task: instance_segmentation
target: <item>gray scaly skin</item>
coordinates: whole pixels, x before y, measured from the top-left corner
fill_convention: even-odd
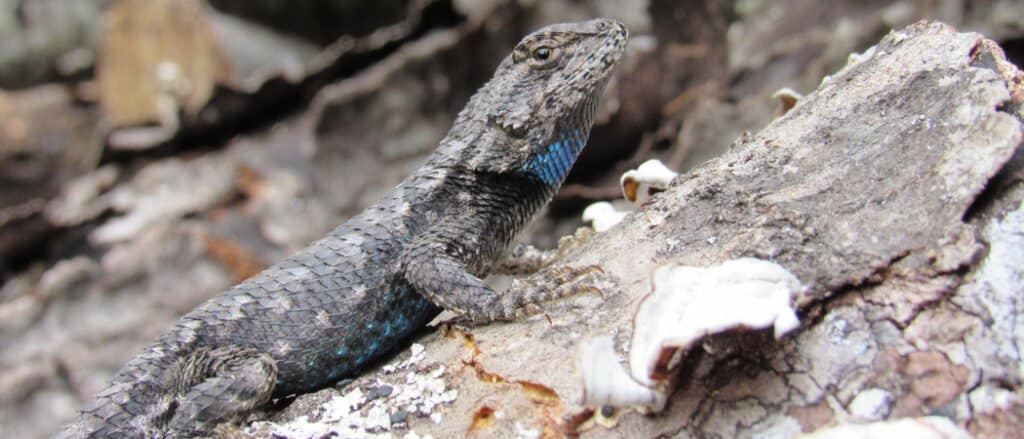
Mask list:
[[[77,422],[61,432],[65,437],[153,437],[209,434],[218,423],[235,420],[276,397],[316,390],[357,374],[367,364],[402,347],[444,307],[476,322],[513,319],[533,304],[561,294],[542,287],[495,292],[481,280],[506,253],[520,232],[552,197],[585,144],[604,88],[629,36],[623,26],[613,20],[599,19],[586,22],[552,25],[526,36],[499,66],[493,78],[474,95],[427,162],[377,203],[302,251],[213,298],[181,318],[177,324],[119,371]]]

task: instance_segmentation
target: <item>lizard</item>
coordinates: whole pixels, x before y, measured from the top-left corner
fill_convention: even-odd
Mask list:
[[[199,305],[116,373],[109,386],[60,433],[60,437],[167,437],[208,435],[221,423],[236,421],[275,398],[314,391],[353,376],[369,364],[402,347],[445,308],[474,324],[517,318],[537,310],[537,304],[573,293],[563,285],[545,283],[498,292],[482,280],[496,267],[517,264],[502,262],[523,230],[556,193],[586,142],[611,73],[625,50],[629,34],[622,23],[602,18],[582,22],[553,24],[526,35],[499,64],[494,75],[470,99],[445,137],[420,167],[377,202],[304,249]],[[530,264],[537,265],[538,252],[529,252]]]

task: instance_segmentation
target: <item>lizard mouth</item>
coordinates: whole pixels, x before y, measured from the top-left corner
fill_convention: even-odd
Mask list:
[[[600,59],[603,67],[600,71],[601,76],[608,75],[624,53],[629,37],[629,33],[625,25],[618,21],[606,18],[600,18],[578,23],[566,24],[575,28],[577,33],[592,38],[597,38],[603,41],[591,56],[595,59]],[[556,27],[561,25],[553,25]]]
[[[604,56],[610,65],[614,65],[622,55],[624,51],[629,38],[629,33],[624,24],[615,20],[604,18],[599,18],[582,23],[586,27],[590,27],[596,30],[594,33],[603,38],[604,42],[599,50]]]
[[[604,34],[614,39],[616,47],[624,48],[629,36],[629,34],[624,24],[615,20],[604,18],[599,18],[586,22],[587,24],[597,29],[599,34]]]

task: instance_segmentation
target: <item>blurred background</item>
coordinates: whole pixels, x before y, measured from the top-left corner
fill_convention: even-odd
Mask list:
[[[822,79],[892,30],[925,18],[937,20],[996,39],[1019,66],[1024,56],[1024,2],[1017,0],[779,0],[660,1],[656,0],[378,0],[0,0],[0,429],[8,437],[47,437],[72,418],[127,360],[198,303],[297,250],[366,207],[415,168],[445,134],[458,111],[523,35],[546,24],[605,16],[625,22],[633,38],[606,97],[589,144],[559,195],[526,239],[546,249],[580,225],[579,212],[589,202],[619,198],[618,175],[649,158],[659,157],[671,168],[685,171],[720,153],[745,132],[756,132],[780,113],[776,90],[810,93]]]

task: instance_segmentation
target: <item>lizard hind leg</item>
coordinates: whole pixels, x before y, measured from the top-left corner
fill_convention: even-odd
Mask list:
[[[220,347],[192,354],[181,365],[181,378],[176,406],[168,423],[170,429],[178,432],[201,431],[212,431],[218,424],[238,419],[270,400],[277,378],[277,368],[275,360],[267,353],[254,349],[231,347]]]

